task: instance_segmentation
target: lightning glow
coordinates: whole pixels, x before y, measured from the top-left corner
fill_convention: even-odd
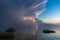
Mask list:
[[[33,35],[35,35],[38,30],[38,22],[37,24],[35,18],[39,18],[37,17],[47,9],[45,8],[40,9],[42,10],[38,10],[35,12],[35,16],[24,16],[22,19],[27,22],[29,21],[33,22],[34,26],[34,27],[31,33]],[[44,1],[36,5],[34,5],[30,8],[34,9],[41,5],[46,3],[48,1],[46,0],[42,0]]]
[[[23,17],[23,20],[27,21],[31,21],[36,22],[34,18],[32,17]]]

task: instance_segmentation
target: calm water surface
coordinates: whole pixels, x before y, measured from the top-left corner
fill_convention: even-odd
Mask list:
[[[60,40],[60,34],[58,33],[53,33],[51,34],[42,34],[42,37],[39,38],[42,38],[38,40]]]

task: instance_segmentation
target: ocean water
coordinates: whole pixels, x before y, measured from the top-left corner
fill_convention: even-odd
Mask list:
[[[60,40],[60,34],[56,33],[51,33],[53,34],[42,34],[42,37],[39,39],[37,40]]]

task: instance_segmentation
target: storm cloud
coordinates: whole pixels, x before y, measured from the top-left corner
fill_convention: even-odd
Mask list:
[[[42,13],[40,12],[44,12],[42,11],[46,9],[45,2],[46,4],[47,0],[37,0],[39,1],[35,0],[0,0],[0,17],[1,15],[0,20],[1,18],[0,23],[1,25],[0,26],[4,26],[8,25],[15,24],[15,21],[18,25],[20,23],[24,23],[22,20],[23,17],[29,17],[27,16],[32,17],[30,16],[34,17],[38,16],[38,15]]]
[[[23,31],[21,32],[25,31],[26,32],[27,31],[28,33],[27,29],[28,31],[29,29],[29,34],[32,30],[32,33],[36,32],[37,29],[38,31],[38,23],[36,21],[38,15],[40,15],[44,10],[45,12],[46,6],[47,5],[45,5],[47,1],[48,0],[0,0],[0,17],[1,15],[0,20],[0,26],[2,29],[3,30],[4,30],[10,27],[11,26],[19,30],[17,30],[18,33],[20,29],[21,30]],[[25,16],[25,20],[23,19]],[[36,20],[35,21],[35,22],[32,21]],[[30,28],[27,27],[30,26]],[[27,18],[28,17],[30,18]],[[28,21],[25,21],[26,20]]]

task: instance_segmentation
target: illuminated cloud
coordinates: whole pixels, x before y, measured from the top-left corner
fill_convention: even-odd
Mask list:
[[[43,9],[35,12],[36,18],[39,18],[37,17],[47,9]]]
[[[43,0],[42,2],[34,5],[33,6],[32,8],[36,8],[48,2],[46,1],[48,0]]]

